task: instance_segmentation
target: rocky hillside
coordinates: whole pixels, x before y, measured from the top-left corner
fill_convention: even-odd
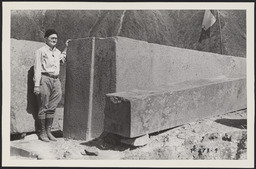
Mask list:
[[[219,11],[220,19],[216,10],[213,13],[217,20],[210,31],[210,38],[206,39],[199,43],[204,10],[33,10],[14,10],[11,14],[11,38],[26,40],[38,41],[43,42],[44,31],[49,28],[55,28],[59,33],[59,42],[58,47],[62,50],[65,40],[69,38],[76,39],[74,38],[94,37],[92,36],[101,37],[121,36],[154,43],[209,52],[217,53],[221,53],[221,45],[222,47],[222,54],[242,57],[246,57],[246,11],[238,10],[223,10]]]

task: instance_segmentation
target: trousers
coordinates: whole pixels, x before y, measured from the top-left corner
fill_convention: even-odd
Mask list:
[[[43,75],[41,76],[40,89],[40,93],[41,94],[37,95],[38,109],[39,107],[38,114],[38,119],[53,118],[54,118],[54,114],[56,110],[57,106],[61,99],[62,95],[61,84],[59,78],[56,79],[54,78]]]

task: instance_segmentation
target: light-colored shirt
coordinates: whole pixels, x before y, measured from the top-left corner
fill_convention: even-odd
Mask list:
[[[66,54],[65,53],[61,53],[55,46],[53,49],[51,48],[47,45],[46,45],[36,50],[35,54],[34,67],[34,82],[35,86],[40,86],[41,74],[44,73],[48,73],[51,75],[59,75],[60,67],[60,61],[64,62],[64,60],[63,60],[66,56]]]

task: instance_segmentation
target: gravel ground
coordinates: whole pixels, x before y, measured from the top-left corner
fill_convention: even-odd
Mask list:
[[[95,160],[243,160],[247,159],[247,110],[241,110],[210,118],[205,119],[160,132],[150,134],[148,144],[144,146],[136,147],[120,143],[120,137],[112,134],[103,133],[102,136],[94,140],[87,142],[80,140],[63,139],[61,131],[53,133],[59,138],[57,142],[46,143],[38,140],[36,134],[28,135],[23,139],[11,141],[11,159],[45,159],[70,160],[74,159]]]

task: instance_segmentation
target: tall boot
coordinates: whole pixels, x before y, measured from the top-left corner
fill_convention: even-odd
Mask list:
[[[40,131],[38,136],[40,140],[47,142],[49,142],[49,140],[46,133],[45,124],[45,119],[39,119],[39,123]]]
[[[53,141],[57,141],[57,139],[52,135],[51,130],[52,125],[53,121],[53,118],[46,118],[46,133],[49,139],[49,140]]]

